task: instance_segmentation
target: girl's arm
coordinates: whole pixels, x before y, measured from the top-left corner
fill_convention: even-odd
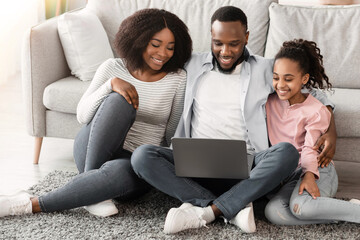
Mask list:
[[[320,136],[326,132],[330,124],[330,120],[331,116],[330,113],[325,106],[321,106],[321,107],[314,110],[314,114],[306,119],[305,127],[305,136],[304,143],[302,147],[301,156],[301,166],[303,170],[303,174],[309,171],[315,174],[316,178],[319,178],[317,158],[319,154],[313,147]]]
[[[320,192],[317,185],[315,180],[319,178],[317,158],[319,154],[316,150],[312,147],[320,136],[327,131],[328,127],[330,123],[331,114],[323,105],[313,116],[308,119],[305,128],[306,131],[304,144],[302,148],[301,157],[301,165],[303,172],[303,178],[299,188],[299,194],[302,194],[305,189],[314,199],[320,196]]]
[[[169,118],[166,128],[165,133],[166,142],[169,147],[171,143],[171,139],[174,135],[175,131],[180,119],[183,109],[184,103],[184,99],[186,84],[186,73],[183,69],[179,74],[179,85],[176,91],[173,102],[170,115]]]

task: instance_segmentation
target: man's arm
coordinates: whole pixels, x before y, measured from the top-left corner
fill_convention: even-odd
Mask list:
[[[336,147],[336,139],[337,137],[335,123],[333,113],[335,106],[328,98],[326,94],[322,91],[317,89],[313,89],[307,90],[306,88],[305,92],[307,91],[321,102],[327,107],[331,114],[331,119],[329,127],[326,133],[321,136],[317,141],[314,147],[315,150],[320,150],[321,152],[319,155],[318,160],[319,166],[323,167],[328,166],[328,165],[332,159],[335,153]]]
[[[332,160],[335,153],[336,147],[336,142],[337,136],[334,118],[332,106],[328,106],[327,107],[331,114],[331,119],[329,127],[326,133],[321,136],[317,141],[312,149],[316,150],[320,149],[322,151],[321,152],[318,157],[318,165],[322,167],[328,166],[331,160]]]

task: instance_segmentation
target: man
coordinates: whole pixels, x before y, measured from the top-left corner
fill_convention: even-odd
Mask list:
[[[194,55],[186,67],[188,79],[184,103],[184,110],[175,135],[177,137],[241,139],[246,141],[248,152],[255,155],[254,165],[249,178],[241,181],[216,179],[183,178],[175,176],[173,153],[171,149],[147,145],[139,147],[132,155],[132,164],[135,172],[142,178],[161,191],[184,202],[179,208],[171,208],[167,215],[164,228],[164,233],[174,233],[190,228],[199,228],[221,216],[231,223],[238,226],[243,231],[249,233],[256,230],[252,206],[252,202],[271,191],[297,168],[299,155],[297,151],[290,143],[281,143],[269,148],[268,142],[264,107],[269,93],[273,92],[272,85],[272,73],[273,61],[252,54],[246,47],[249,35],[246,15],[238,8],[229,6],[218,9],[211,18],[212,53]],[[327,105],[326,98],[322,94],[317,98]],[[333,124],[330,131],[336,131]]]

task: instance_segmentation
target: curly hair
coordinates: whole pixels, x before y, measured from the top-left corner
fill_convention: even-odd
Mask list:
[[[175,44],[174,53],[170,60],[162,67],[162,71],[169,73],[170,72],[175,72],[182,68],[187,60],[191,57],[192,47],[192,41],[187,28],[183,21],[179,19],[176,15],[165,10],[152,8],[148,9],[139,10],[124,20],[122,22],[116,35],[114,43],[115,49],[119,56],[125,60],[126,66],[130,71],[138,70],[143,68],[145,63],[142,56],[148,45],[148,44],[153,36],[165,28],[168,28],[173,33],[175,40]]]
[[[308,73],[310,75],[309,80],[305,85],[306,88],[310,88],[331,89],[332,85],[329,81],[329,77],[325,74],[325,70],[323,66],[323,57],[320,53],[320,50],[315,42],[301,39],[295,39],[293,40],[284,42],[281,48],[275,57],[275,62],[277,59],[284,58],[291,59],[299,64],[300,69],[304,74]],[[323,84],[326,83],[326,86]]]
[[[248,28],[248,24],[246,14],[239,8],[232,6],[225,6],[220,8],[215,11],[211,18],[211,25],[217,20],[221,22],[227,22],[240,21],[245,27],[246,32]]]

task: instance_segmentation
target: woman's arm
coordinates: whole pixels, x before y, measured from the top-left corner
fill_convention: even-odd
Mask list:
[[[128,82],[117,77],[115,77],[111,79],[111,86],[113,91],[118,93],[124,97],[126,101],[130,104],[132,104],[135,109],[138,109],[139,101],[139,99],[138,94],[136,89],[133,85]]]
[[[186,86],[186,72],[182,70],[179,74],[179,85],[177,89],[175,94],[171,111],[165,132],[165,136],[167,145],[170,146],[171,142],[171,139],[174,135],[175,131],[180,119],[181,115],[183,111],[184,102],[184,98]]]
[[[106,96],[112,91],[111,84],[111,80],[114,75],[113,71],[114,65],[114,59],[109,59],[99,66],[91,83],[89,87],[84,94],[78,104],[77,109],[77,118],[80,123],[85,124],[89,123],[95,114],[98,108]]]

